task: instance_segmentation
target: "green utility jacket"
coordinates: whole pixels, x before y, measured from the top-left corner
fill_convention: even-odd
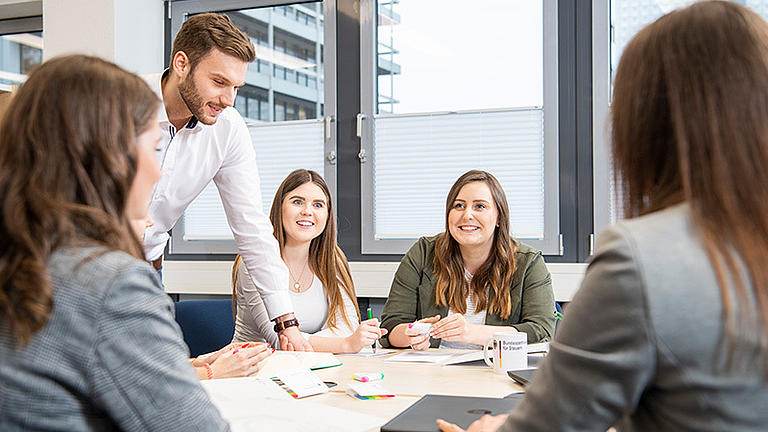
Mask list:
[[[555,306],[550,274],[540,252],[518,241],[515,256],[517,266],[510,291],[512,308],[510,316],[506,319],[486,311],[485,325],[510,326],[528,335],[528,343],[547,341],[552,337],[555,324]],[[444,318],[448,313],[448,306],[441,307],[436,305],[435,291],[437,276],[433,275],[434,244],[437,236],[420,238],[403,258],[395,275],[387,301],[382,314],[382,326],[391,332],[398,324],[411,322],[438,314]],[[441,340],[432,338],[430,342],[431,347],[439,347]],[[383,346],[390,347],[387,334],[380,340]]]

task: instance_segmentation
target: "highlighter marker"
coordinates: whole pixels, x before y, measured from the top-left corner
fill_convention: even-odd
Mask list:
[[[362,382],[368,382],[382,380],[384,376],[383,373],[353,373],[352,378],[355,380]]]
[[[367,310],[368,320],[373,319],[372,308],[369,307]],[[374,355],[376,352],[376,341],[374,341],[374,343],[372,344],[372,348]]]

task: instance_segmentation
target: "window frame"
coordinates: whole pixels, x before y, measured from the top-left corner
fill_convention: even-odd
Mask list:
[[[611,39],[610,0],[593,0],[592,14],[592,89],[593,107],[592,111],[593,131],[593,167],[594,223],[595,233],[598,233],[611,224],[610,216],[611,202],[612,198],[610,188],[613,174],[610,163],[610,93],[612,77],[611,64]]]
[[[593,86],[593,49],[592,0],[585,4],[562,0],[552,0],[557,2],[558,138],[559,225],[563,247],[557,255],[545,254],[546,263],[582,263],[590,259],[594,228],[593,180],[593,114],[592,110]],[[335,47],[333,61],[324,58],[325,53],[321,51],[326,69],[326,81],[331,67],[335,76],[335,115],[333,133],[336,146],[335,183],[335,207],[338,217],[338,243],[350,262],[396,262],[402,260],[403,254],[362,254],[362,178],[359,158],[360,140],[356,135],[356,117],[360,110],[361,93],[360,76],[361,13],[359,0],[333,0],[335,10],[333,15],[326,13],[326,46],[332,41]],[[169,254],[166,249],[166,259],[182,261],[193,260],[233,260],[234,253],[183,253]],[[172,39],[170,14],[172,9],[190,2],[200,4],[201,0],[177,0],[165,10],[165,25],[166,67],[169,60]],[[250,7],[255,0],[239,1],[236,6]],[[334,37],[328,40],[327,32],[334,21]],[[290,4],[296,2],[284,1],[273,1],[269,4]]]
[[[360,0],[360,114],[357,120],[360,140],[361,188],[361,251],[362,255],[404,254],[417,239],[376,239],[374,229],[374,120],[376,116],[378,82],[376,72],[377,57],[376,14],[377,0]],[[519,239],[548,255],[563,255],[562,234],[560,225],[559,144],[560,129],[559,116],[559,61],[558,0],[543,0],[543,76],[544,148],[544,237],[540,239]]]
[[[24,33],[39,32],[43,32],[43,21],[42,14],[38,16],[34,16],[15,18],[0,19],[0,35],[4,35]]]
[[[323,106],[324,118],[299,121],[291,121],[286,123],[307,122],[324,122],[324,166],[323,175],[335,202],[337,186],[336,171],[337,136],[336,123],[337,113],[336,90],[337,85],[336,72],[336,2],[331,0],[321,0],[324,16],[322,49],[324,89]],[[254,8],[261,8],[308,3],[304,1],[277,0],[178,0],[166,3],[167,18],[166,23],[165,63],[167,68],[172,49],[172,41],[188,15],[208,12],[223,12]],[[165,253],[167,259],[187,260],[205,258],[212,256],[216,259],[228,259],[238,252],[235,240],[196,240],[192,241],[184,239],[184,219],[183,214],[170,231],[170,237]],[[265,127],[274,126],[274,122],[263,125]],[[269,215],[269,209],[265,207],[264,212]]]

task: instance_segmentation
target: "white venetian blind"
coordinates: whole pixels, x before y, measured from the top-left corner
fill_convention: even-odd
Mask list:
[[[277,187],[290,172],[298,168],[311,169],[323,175],[324,158],[323,125],[322,120],[311,120],[248,125],[256,153],[261,183],[261,191],[264,212],[268,214]],[[184,214],[184,240],[225,240],[233,238],[215,185],[212,181],[190,205]]]
[[[410,239],[443,231],[445,224],[445,200],[451,186],[460,175],[471,169],[487,170],[498,179],[505,191],[510,208],[512,233],[516,238],[539,239],[544,238],[544,185],[543,108],[530,108],[478,112],[407,115],[380,115],[375,120],[374,231],[376,239]]]

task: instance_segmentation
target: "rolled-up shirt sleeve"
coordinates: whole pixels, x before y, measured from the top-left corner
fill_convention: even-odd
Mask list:
[[[238,118],[240,124],[233,128],[233,134],[229,142],[227,158],[213,179],[218,189],[229,224],[246,268],[266,307],[270,320],[293,311],[288,288],[288,272],[280,256],[278,243],[273,235],[273,228],[262,207],[262,199],[256,157],[246,125],[242,119]]]

